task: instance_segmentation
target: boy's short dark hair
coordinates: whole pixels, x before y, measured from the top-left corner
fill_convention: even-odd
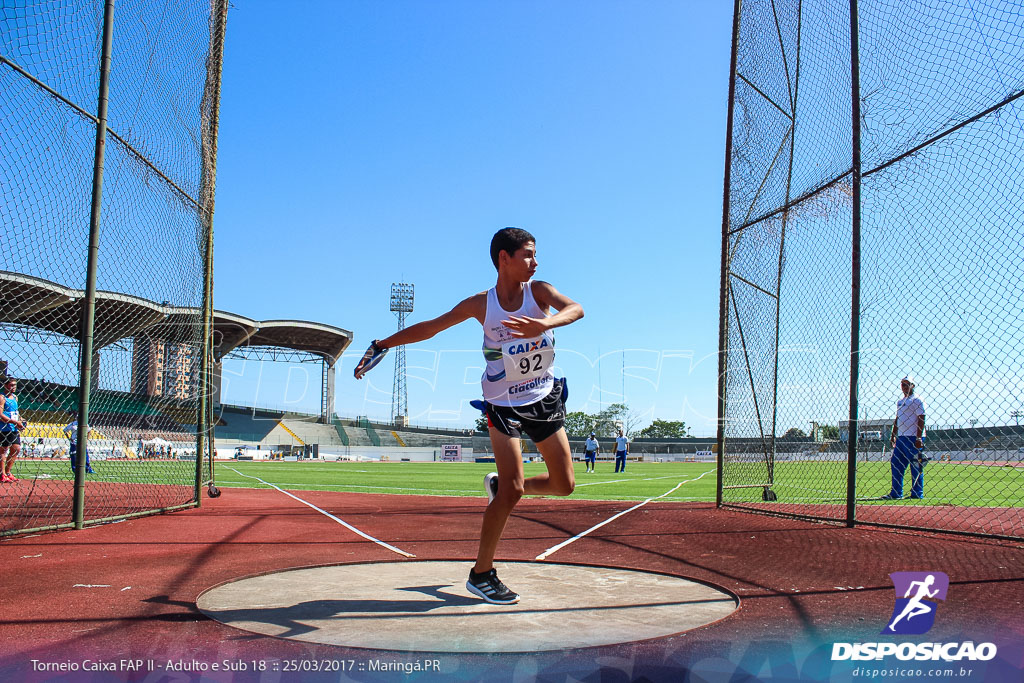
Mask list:
[[[512,227],[507,227],[496,232],[492,239],[490,247],[490,255],[495,268],[498,269],[499,259],[499,253],[504,250],[511,256],[527,242],[536,242],[534,236],[526,230]]]

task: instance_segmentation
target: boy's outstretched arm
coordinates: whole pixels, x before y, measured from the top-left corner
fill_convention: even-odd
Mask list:
[[[538,305],[543,310],[553,308],[559,312],[546,318],[533,318],[522,316],[509,316],[509,320],[501,321],[504,325],[513,331],[514,336],[521,337],[533,337],[538,336],[547,330],[567,325],[584,317],[584,311],[582,306],[557,290],[549,283],[537,280],[533,284],[533,293]]]
[[[384,339],[376,341],[377,346],[386,349],[418,342],[431,338],[443,331],[472,317],[478,319],[482,325],[486,312],[486,293],[482,292],[465,299],[448,312],[433,319],[419,322],[399,331]]]

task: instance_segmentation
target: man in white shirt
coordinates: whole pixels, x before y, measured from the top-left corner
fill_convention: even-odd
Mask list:
[[[585,443],[585,451],[584,456],[586,468],[586,472],[590,473],[594,472],[596,460],[596,454],[600,451],[600,447],[599,443],[596,439],[596,434],[591,432]]]
[[[897,401],[897,415],[893,426],[891,438],[893,449],[891,460],[891,491],[881,499],[896,500],[903,498],[903,478],[909,464],[912,476],[911,491],[911,499],[923,499],[923,472],[925,461],[921,454],[925,429],[925,402],[914,394],[915,384],[913,375],[906,375],[900,382],[903,397]]]
[[[624,435],[623,429],[621,427],[618,431],[618,435],[616,438],[616,444],[615,473],[624,472],[626,467],[626,462],[628,451],[628,439]]]

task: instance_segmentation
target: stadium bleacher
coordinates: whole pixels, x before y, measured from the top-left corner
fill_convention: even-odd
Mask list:
[[[242,441],[256,443],[263,441],[284,417],[284,413],[259,409],[224,405],[219,415],[214,434],[217,439]]]
[[[344,445],[334,425],[324,424],[308,420],[284,419],[281,423],[298,439],[304,444],[314,444],[334,446],[340,446]]]
[[[161,411],[161,407],[182,402],[154,399],[116,390],[96,389],[91,394],[90,408],[89,452],[94,461],[109,458],[137,458],[140,451],[175,456],[195,452],[196,439],[194,427],[185,426]],[[22,379],[19,383],[19,396],[23,415],[30,424],[22,433],[25,457],[51,458],[66,457],[70,441],[63,428],[77,417],[78,395],[77,388],[40,380]]]
[[[353,420],[341,419],[334,422],[336,428],[344,431],[348,439],[348,445],[356,447],[364,447],[375,446],[367,432],[366,429],[358,424]]]
[[[404,443],[406,447],[439,447],[440,445],[451,444],[461,445],[466,448],[472,447],[473,438],[465,436],[453,436],[447,433],[435,434],[431,434],[420,432],[410,432],[402,430],[395,430]]]

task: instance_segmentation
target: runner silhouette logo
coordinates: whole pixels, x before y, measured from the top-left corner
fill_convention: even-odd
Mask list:
[[[896,596],[894,610],[882,634],[903,634],[907,635],[922,634],[930,630],[934,624],[938,603],[945,600],[949,582],[948,576],[941,572],[896,572],[889,575],[893,582]]]

